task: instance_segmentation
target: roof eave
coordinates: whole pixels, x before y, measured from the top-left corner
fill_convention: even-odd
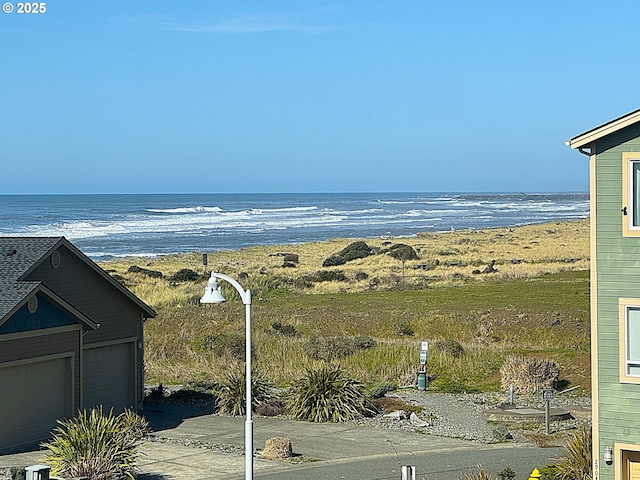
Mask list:
[[[588,145],[597,140],[636,123],[640,122],[640,109],[613,120],[586,132],[583,133],[564,143],[573,149],[577,149]]]
[[[99,328],[99,324],[95,323],[88,317],[52,291],[39,282],[34,282],[33,288],[24,295],[20,301],[16,302],[15,306],[0,319],[0,325],[1,325],[17,312],[21,308],[22,308],[31,296],[40,292],[47,296],[74,317],[82,324],[86,327],[92,330],[96,330]]]
[[[88,257],[72,243],[63,236],[59,238],[58,242],[50,248],[48,252],[41,257],[39,261],[34,263],[29,270],[22,275],[21,279],[26,277],[56,249],[63,245],[77,256],[82,261],[88,266],[114,286],[121,292],[141,308],[145,314],[145,318],[153,318],[157,316],[157,312],[125,287],[118,282],[103,269]]]

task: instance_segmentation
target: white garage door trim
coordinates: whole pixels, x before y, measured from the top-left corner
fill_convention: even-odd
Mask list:
[[[82,402],[84,409],[102,405],[106,414],[112,407],[116,413],[126,408],[135,408],[137,367],[136,348],[136,338],[122,341],[85,345],[83,350],[82,371]]]
[[[50,437],[51,430],[56,427],[58,419],[71,416],[73,412],[74,384],[74,366],[75,352],[71,351],[0,364],[0,381],[6,394],[0,397],[0,410],[4,418],[0,434],[0,451],[16,449],[22,446],[31,445]]]

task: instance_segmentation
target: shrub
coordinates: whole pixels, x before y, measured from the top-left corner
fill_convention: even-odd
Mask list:
[[[219,356],[227,356],[239,361],[244,361],[246,352],[245,336],[240,334],[231,334],[217,333],[219,334],[208,335],[202,338],[200,345],[203,350],[210,350]],[[253,344],[252,347],[252,359],[255,355],[255,349]]]
[[[291,253],[285,253],[283,256],[283,262],[298,263],[299,263],[299,257],[297,254]]]
[[[592,433],[591,426],[582,425],[574,434],[572,439],[568,442],[564,449],[564,456],[555,465],[557,469],[556,476],[556,480],[590,480],[593,474],[592,467]]]
[[[255,411],[257,415],[271,417],[286,414],[287,412],[287,406],[285,401],[281,398],[274,397],[256,407]]]
[[[415,332],[413,328],[409,323],[405,321],[395,325],[395,334],[398,336],[414,336]]]
[[[339,270],[334,271],[324,270],[320,270],[315,272],[312,278],[315,282],[340,281],[344,281],[347,279],[343,271]]]
[[[304,346],[307,355],[316,360],[332,361],[342,359],[358,351],[374,348],[377,345],[375,339],[365,336],[350,337],[342,336],[332,336],[330,337],[319,337],[307,340]]]
[[[327,267],[345,265],[346,261],[342,256],[338,255],[332,255],[324,260],[322,264],[322,267]]]
[[[145,275],[151,278],[162,278],[163,276],[162,272],[153,270],[146,269],[135,265],[131,265],[126,272],[131,273],[137,273]]]
[[[418,260],[419,258],[417,254],[414,249],[410,246],[405,244],[396,244],[389,248],[387,253],[392,257],[403,262],[410,260]]]
[[[297,419],[319,422],[331,421],[336,422],[351,420],[376,413],[375,408],[365,393],[363,384],[347,376],[346,372],[339,367],[325,367],[315,370],[307,369],[305,376],[294,382],[287,395],[287,402],[292,416]]]
[[[342,257],[346,262],[360,258],[364,258],[373,254],[373,252],[366,242],[362,241],[357,241],[352,243],[339,252],[338,256]]]
[[[500,369],[502,380],[502,388],[506,390],[512,385],[517,393],[526,394],[537,393],[546,388],[552,388],[559,378],[559,368],[554,361],[513,355],[508,356]]]
[[[143,418],[128,410],[116,416],[111,411],[106,416],[100,408],[89,411],[85,410],[72,419],[59,421],[60,426],[53,431],[53,440],[42,445],[49,450],[45,460],[52,468],[52,474],[65,477],[86,477],[95,480],[134,478],[135,464],[137,456],[137,448],[148,431],[148,424]]]
[[[456,341],[451,339],[436,341],[434,345],[434,348],[444,355],[447,355],[456,358],[458,358],[462,356],[464,352],[464,349],[460,343]]]
[[[558,469],[556,465],[552,464],[548,464],[539,469],[540,475],[540,480],[556,480],[556,477],[558,473]]]
[[[478,464],[476,473],[472,472],[469,474],[463,474],[465,475],[457,480],[492,480],[491,474],[484,469],[485,468]]]
[[[190,269],[181,269],[170,277],[170,280],[174,282],[187,281],[197,281],[201,279],[201,276],[196,272]]]
[[[507,466],[502,470],[498,473],[498,478],[501,480],[514,480],[516,476],[516,474],[511,468]]]
[[[283,324],[280,322],[273,322],[271,326],[271,330],[268,332],[275,334],[290,337],[294,337],[298,334],[295,326],[287,324]]]
[[[219,403],[221,412],[235,416],[246,414],[246,378],[244,369],[239,369],[228,374],[221,386],[219,393]],[[253,369],[251,376],[251,390],[252,398],[251,407],[253,413],[259,407],[273,397],[272,390],[272,386],[257,369]]]
[[[365,280],[369,278],[369,275],[365,272],[358,272],[355,274],[355,278],[358,282],[359,281]]]
[[[369,396],[373,399],[383,398],[386,394],[395,390],[398,388],[395,383],[386,381],[387,382],[380,382],[373,385],[369,388]]]

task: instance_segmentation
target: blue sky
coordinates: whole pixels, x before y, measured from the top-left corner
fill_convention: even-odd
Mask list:
[[[640,107],[637,21],[640,5],[635,1],[533,1],[302,1],[47,1],[45,14],[0,14],[1,63],[0,70],[0,193],[297,192],[420,191],[426,192],[545,191],[588,191],[588,159],[565,145],[567,139]]]

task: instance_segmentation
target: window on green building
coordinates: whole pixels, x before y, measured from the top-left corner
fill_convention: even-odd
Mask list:
[[[640,299],[619,298],[619,328],[620,336],[619,340],[620,370],[620,382],[625,383],[636,383],[640,384]]]
[[[622,211],[623,233],[624,236],[640,236],[640,153],[625,152],[623,155],[622,175],[623,179]]]
[[[632,376],[640,376],[640,307],[627,307],[626,334],[626,374]]]

